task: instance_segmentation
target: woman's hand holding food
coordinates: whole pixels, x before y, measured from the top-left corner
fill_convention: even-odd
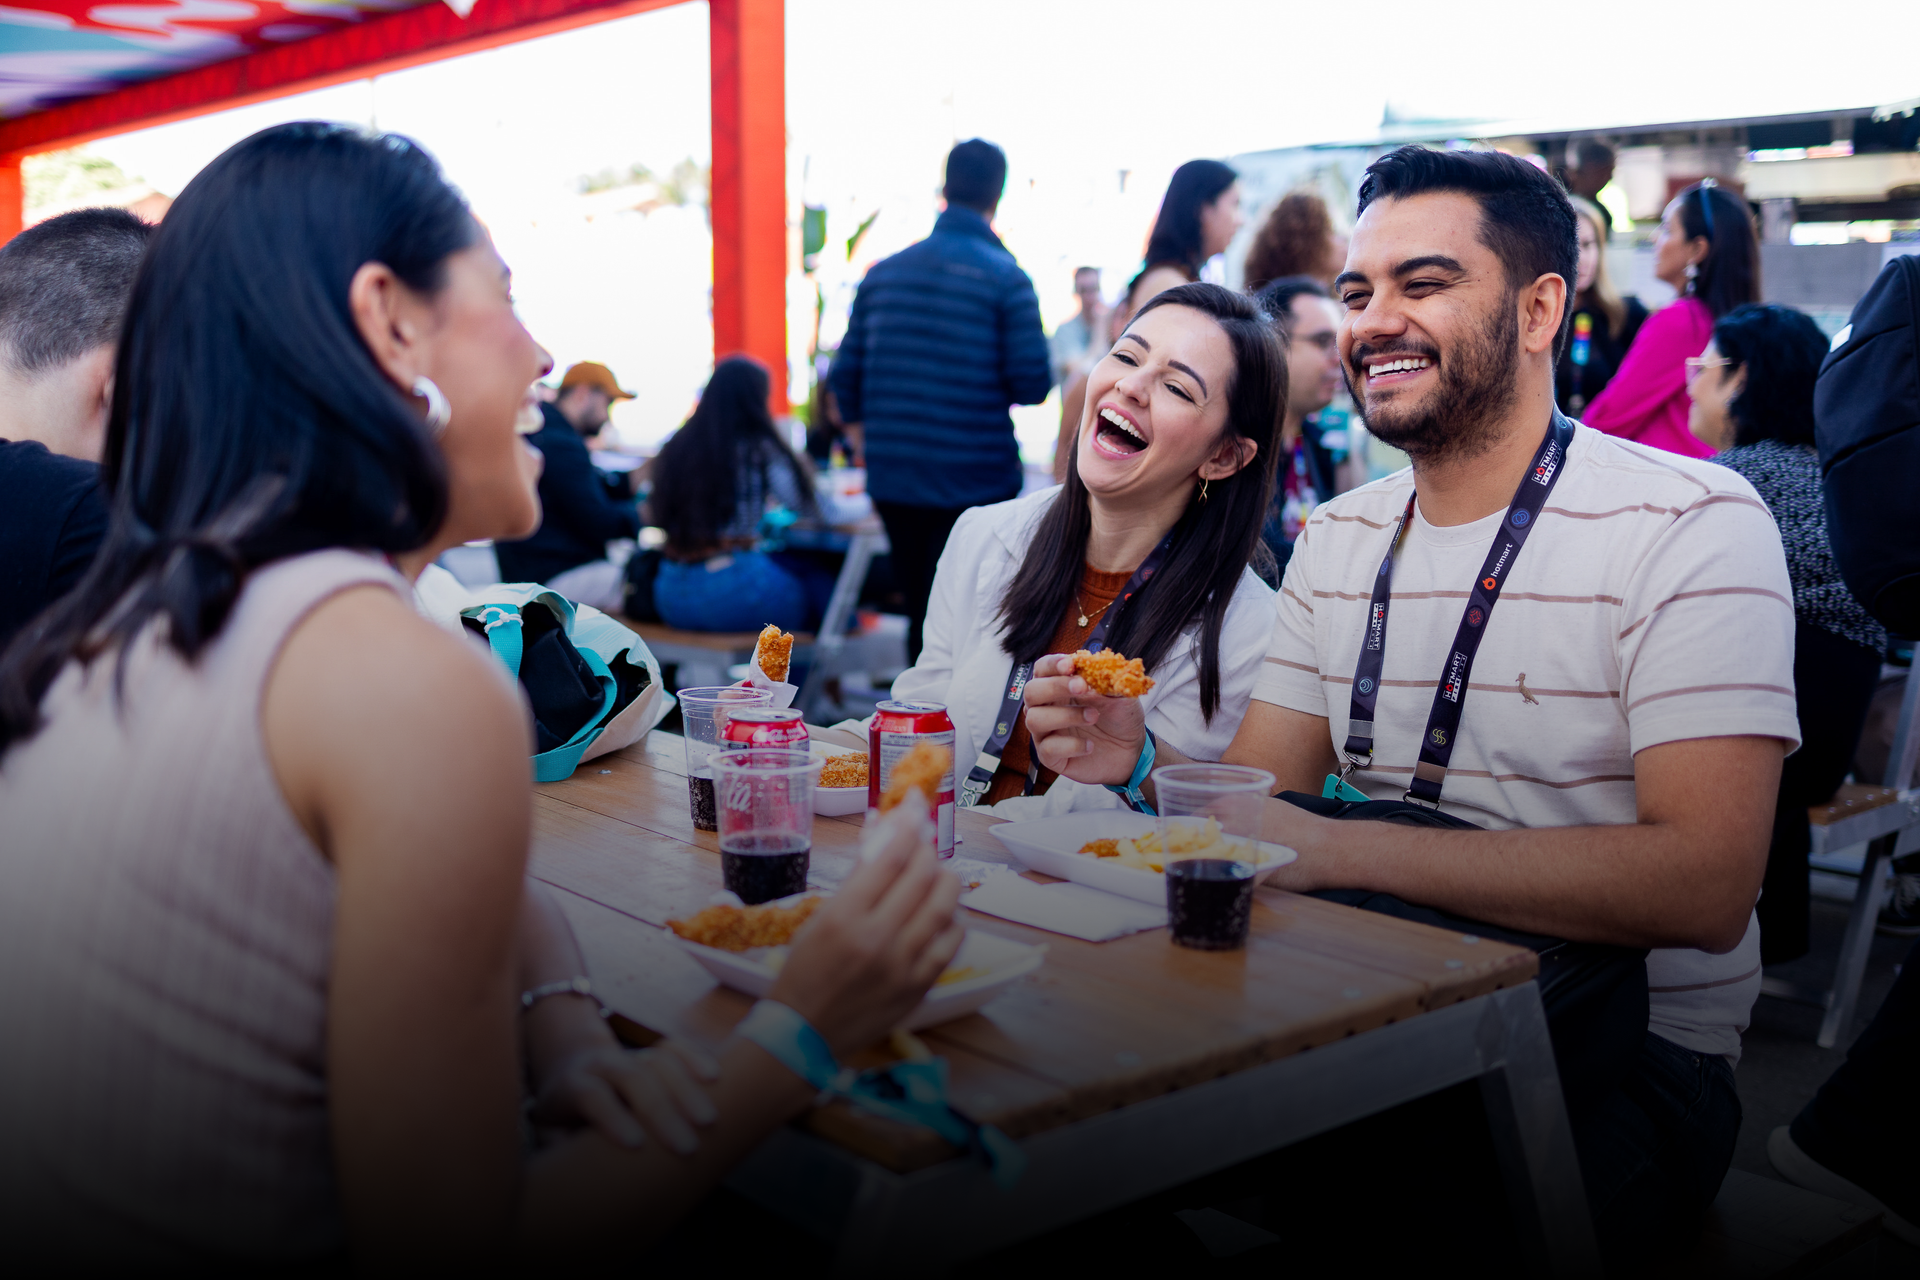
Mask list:
[[[1026,722],[1041,763],[1063,776],[1088,784],[1125,784],[1131,776],[1144,746],[1146,730],[1144,711],[1138,697],[1109,697],[1094,691],[1085,678],[1075,674],[1074,655],[1051,655],[1038,660],[1025,693]]]
[[[718,1114],[703,1085],[718,1080],[719,1068],[711,1057],[693,1046],[668,1040],[657,1047],[636,1051],[610,1044],[581,1049],[559,1065],[542,1088],[529,1114],[536,1123],[559,1126],[591,1125],[616,1142],[631,1149],[643,1146],[649,1135],[684,1156],[698,1148],[697,1128],[712,1124]]]
[[[793,1009],[814,1026],[838,1057],[862,1048],[892,1031],[918,1003],[958,950],[964,931],[956,917],[960,888],[957,878],[935,858],[926,801],[912,791],[895,810],[880,820],[894,828],[877,855],[849,876],[797,936],[790,955],[770,995]]]

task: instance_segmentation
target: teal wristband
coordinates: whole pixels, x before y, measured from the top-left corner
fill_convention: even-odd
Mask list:
[[[758,1001],[735,1029],[735,1034],[754,1043],[817,1090],[824,1091],[833,1087],[840,1078],[842,1070],[826,1042],[800,1014],[784,1004],[765,999]]]
[[[1151,773],[1156,757],[1156,741],[1150,729],[1146,731],[1142,750],[1129,781],[1125,785],[1105,784],[1107,789],[1122,797],[1133,811],[1151,816],[1155,815],[1155,810],[1145,799],[1142,789]]]

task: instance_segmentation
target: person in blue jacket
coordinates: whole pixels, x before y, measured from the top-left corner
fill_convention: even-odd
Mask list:
[[[1023,470],[1008,406],[1044,401],[1052,384],[1049,346],[1031,281],[989,226],[1005,185],[1007,162],[1000,148],[979,138],[956,144],[947,160],[943,211],[928,238],[872,266],[860,287],[828,380],[843,420],[862,442],[869,494],[887,530],[895,579],[905,598],[909,622],[908,661],[917,659],[934,572],[953,525],[965,509],[1013,499],[1022,490]]]

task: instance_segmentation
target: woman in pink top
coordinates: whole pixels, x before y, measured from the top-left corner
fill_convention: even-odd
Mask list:
[[[1691,457],[1704,458],[1714,452],[1690,432],[1685,360],[1699,355],[1710,339],[1714,323],[1733,308],[1760,300],[1759,249],[1749,211],[1743,202],[1708,179],[1683,191],[1667,207],[1654,242],[1656,277],[1675,288],[1681,295],[1645,322],[1612,381],[1587,409],[1584,423],[1607,433]]]

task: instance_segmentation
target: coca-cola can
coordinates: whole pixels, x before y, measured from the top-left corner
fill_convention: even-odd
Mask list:
[[[954,849],[955,774],[951,760],[955,746],[955,729],[944,704],[888,700],[878,703],[870,728],[869,809],[877,809],[881,796],[891,781],[894,766],[916,746],[923,743],[946,747],[951,761],[940,785],[934,811],[937,854],[942,858],[952,858]]]
[[[754,748],[782,748],[806,751],[810,738],[800,710],[751,707],[729,712],[718,745],[719,750],[727,751]]]

